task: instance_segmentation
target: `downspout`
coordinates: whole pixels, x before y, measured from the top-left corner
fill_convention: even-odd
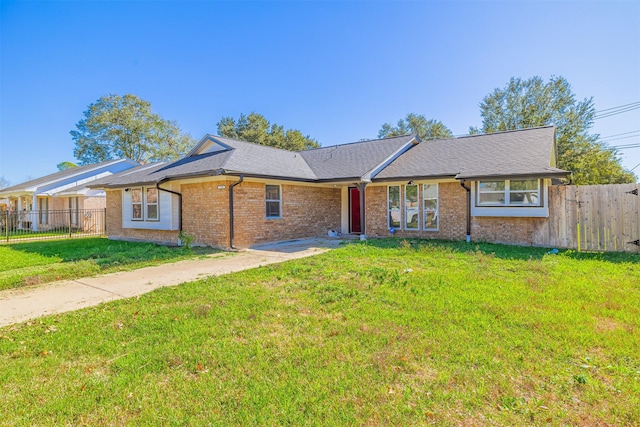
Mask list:
[[[361,229],[360,240],[367,240],[366,231],[366,221],[365,214],[366,216],[365,203],[365,191],[367,184],[366,182],[362,182],[359,187],[360,187],[360,215]]]
[[[465,180],[464,179],[460,181],[460,185],[466,190],[467,194],[467,218],[466,237],[466,241],[468,244],[471,240],[471,188],[466,186],[465,184]]]
[[[160,185],[165,182],[169,180],[168,179],[164,179],[156,183],[156,189],[160,191],[162,191],[178,196],[179,204],[179,232],[182,232],[183,228],[182,213],[182,194],[178,192],[176,192],[172,190],[161,188]]]
[[[229,245],[231,249],[238,249],[234,245],[234,202],[233,204],[234,198],[234,187],[238,185],[243,182],[244,178],[244,174],[241,174],[239,180],[229,186],[229,228],[230,226],[229,235]]]

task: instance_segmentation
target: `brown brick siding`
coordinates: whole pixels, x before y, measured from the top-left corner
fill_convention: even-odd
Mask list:
[[[79,197],[78,206],[79,209],[104,209],[106,206],[106,197],[93,197]],[[67,205],[68,207],[68,200]]]
[[[276,219],[267,219],[265,212],[265,183],[245,182],[235,187],[234,215],[235,219],[235,242],[237,247],[244,247],[255,243],[318,236],[326,236],[329,229],[340,229],[341,192],[339,188],[331,188],[294,185],[281,185],[282,207],[282,218]]]
[[[282,203],[282,219],[265,219],[265,183],[245,181],[234,188],[234,242],[236,247],[247,247],[256,243],[317,236],[326,236],[329,229],[339,229],[341,194],[339,188],[329,188],[294,185],[281,185]],[[183,232],[195,236],[195,243],[224,248],[229,248],[229,188],[236,180],[182,184],[180,190],[183,200]],[[107,228],[109,237],[117,239],[144,240],[165,243],[177,243],[177,232],[140,229],[122,229],[122,196],[120,190],[108,190],[107,195]]]
[[[439,183],[439,231],[430,231],[418,230],[414,231],[402,230],[404,223],[404,211],[401,212],[402,224],[399,230],[395,231],[395,236],[405,237],[428,238],[448,240],[464,240],[466,236],[466,191],[457,183]],[[547,221],[547,218],[485,217],[472,217],[471,224],[471,237],[472,241],[526,245],[532,245],[534,229],[542,222]],[[387,225],[387,186],[371,186],[366,189],[366,233],[373,237],[386,237],[390,235]],[[423,215],[422,204],[422,185],[419,189],[420,210],[421,220]],[[401,189],[402,204],[404,202],[404,185]]]
[[[228,208],[229,186],[235,181],[217,181],[188,184],[183,184],[179,190],[182,194],[183,204],[183,232],[195,236],[195,243],[199,244],[225,248],[229,246],[229,212]],[[225,186],[219,190],[218,186]]]
[[[440,183],[438,188],[439,206],[439,231],[413,230],[404,230],[404,209],[401,210],[401,228],[395,231],[394,236],[434,239],[453,240],[465,239],[466,233],[466,191],[457,183]],[[374,237],[386,237],[390,236],[387,223],[387,186],[371,186],[366,189],[365,198],[366,210],[366,234]],[[423,211],[422,206],[422,184],[419,185],[420,227],[422,228]],[[401,188],[401,206],[404,206],[404,184]]]

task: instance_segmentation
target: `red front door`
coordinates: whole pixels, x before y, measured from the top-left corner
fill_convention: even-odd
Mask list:
[[[361,231],[360,201],[360,193],[358,188],[352,187],[349,190],[350,219],[350,233],[360,233]]]

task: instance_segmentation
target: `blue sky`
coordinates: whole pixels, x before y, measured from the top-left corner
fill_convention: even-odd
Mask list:
[[[207,133],[216,133],[216,124],[222,117],[255,111],[286,128],[297,128],[326,146],[376,137],[382,123],[396,121],[411,112],[442,121],[457,135],[466,134],[470,125],[481,126],[478,103],[497,87],[504,87],[512,76],[523,78],[558,75],[568,79],[578,99],[593,97],[597,111],[640,101],[640,1],[447,2],[421,1],[222,2],[204,1],[188,2],[12,1],[0,0],[0,175],[14,184],[55,171],[57,162],[75,161],[70,133],[89,105],[103,95],[132,93],[152,103],[153,111],[177,123],[197,140]],[[629,112],[597,120],[592,131],[603,135],[640,135],[640,108]],[[630,169],[640,163],[640,147],[621,151],[624,166]],[[640,136],[611,141],[615,144],[640,143]]]

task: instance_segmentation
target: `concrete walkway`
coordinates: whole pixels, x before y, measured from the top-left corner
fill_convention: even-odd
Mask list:
[[[223,253],[211,255],[204,259],[182,261],[134,270],[81,279],[59,281],[37,286],[0,291],[0,327],[33,319],[41,316],[65,312],[96,305],[101,303],[140,295],[161,287],[171,286],[212,276],[217,276],[279,262],[316,255],[337,247],[342,243],[340,239],[318,238],[282,242],[259,246],[236,253]]]

